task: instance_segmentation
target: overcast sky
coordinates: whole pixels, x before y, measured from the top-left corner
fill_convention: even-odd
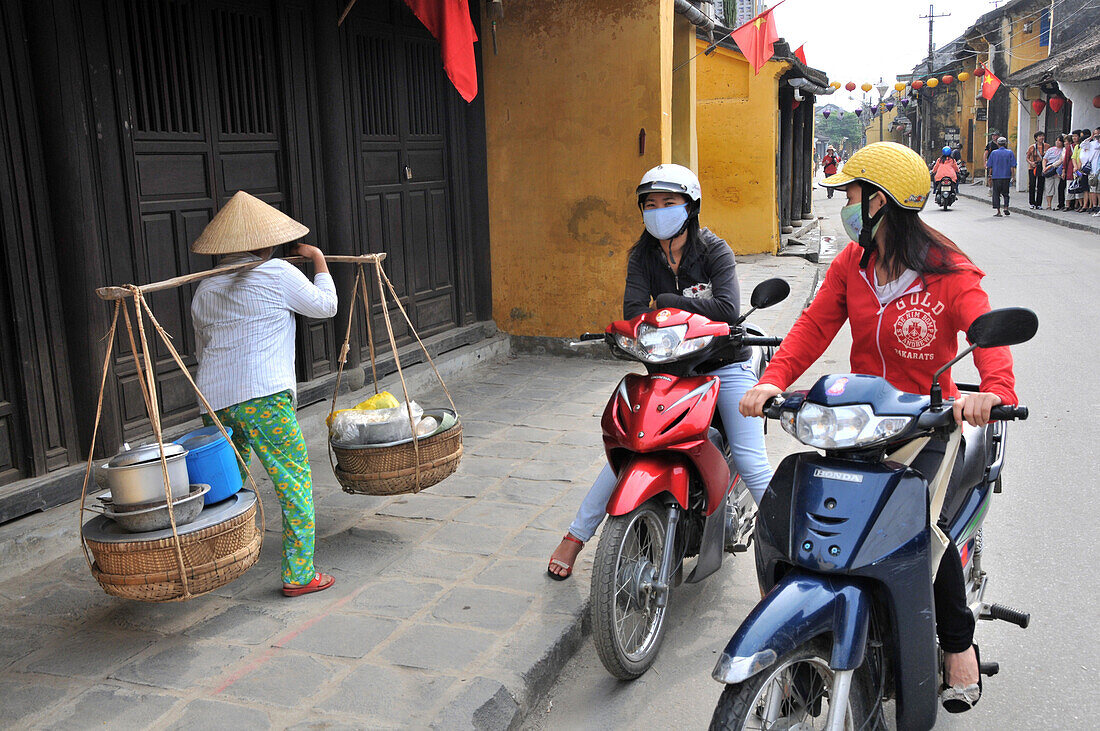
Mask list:
[[[788,0],[774,9],[778,33],[790,43],[792,50],[804,43],[808,65],[826,72],[831,81],[878,84],[880,77],[892,87],[897,75],[907,73],[927,55],[928,21],[918,16],[929,14],[929,3],[916,0]],[[953,0],[935,3],[935,14],[951,13],[949,17],[937,18],[934,23],[934,44],[938,48],[959,36],[983,14],[997,7],[988,0]],[[818,103],[832,102],[853,110],[857,103],[846,90],[842,89],[829,97],[819,97]]]

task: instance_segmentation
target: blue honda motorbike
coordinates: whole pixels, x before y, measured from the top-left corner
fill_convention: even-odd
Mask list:
[[[943,665],[935,633],[933,571],[950,540],[956,542],[963,565],[969,605],[976,618],[1005,620],[1026,628],[1029,615],[984,600],[988,574],[982,569],[982,524],[994,494],[1000,492],[1008,420],[1027,418],[1027,407],[995,406],[992,423],[983,428],[955,425],[951,401],[942,399],[938,376],[975,348],[1014,345],[1028,340],[1037,332],[1037,317],[1030,310],[1011,308],[989,312],[975,320],[967,334],[971,345],[937,373],[928,396],[900,392],[880,377],[852,374],[823,376],[809,391],[784,394],[770,401],[764,412],[803,443],[824,451],[790,454],[780,465],[759,507],[755,536],[758,577],[764,596],[739,627],[720,656],[712,677],[726,685],[713,715],[711,729],[883,729],[883,701],[895,699],[897,728],[905,731],[934,727]],[[944,454],[932,476],[911,468],[918,454],[930,446]],[[983,675],[996,674],[997,663],[982,663]],[[951,479],[956,459],[962,460],[961,479]],[[947,515],[945,531],[929,517]]]

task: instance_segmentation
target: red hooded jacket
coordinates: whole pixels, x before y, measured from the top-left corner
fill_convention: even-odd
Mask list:
[[[928,394],[935,371],[958,353],[958,333],[966,331],[975,318],[990,310],[988,297],[979,285],[984,273],[964,256],[955,253],[950,257],[957,270],[947,274],[929,274],[917,279],[905,293],[881,307],[872,282],[877,253],[872,253],[867,269],[859,269],[862,248],[852,241],[834,260],[816,297],[792,327],[760,381],[786,390],[824,352],[846,319],[850,322],[853,341],[849,364],[853,373],[881,376],[897,389],[909,393]],[[1007,347],[974,350],[973,356],[981,377],[981,390],[999,396],[1005,405],[1017,405],[1011,355]],[[939,379],[945,397],[957,397],[959,393],[947,370]]]

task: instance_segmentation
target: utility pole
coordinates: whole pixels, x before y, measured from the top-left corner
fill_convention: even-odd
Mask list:
[[[934,50],[933,37],[933,28],[934,18],[949,17],[952,13],[935,14],[934,5],[930,2],[928,15],[923,15],[918,17],[928,19],[928,73],[931,77],[934,70],[933,54]],[[927,159],[930,152],[931,132],[929,124],[931,115],[932,98],[929,98],[927,111],[924,116],[924,124],[921,130],[921,154]],[[918,112],[920,104],[920,95],[918,91]]]

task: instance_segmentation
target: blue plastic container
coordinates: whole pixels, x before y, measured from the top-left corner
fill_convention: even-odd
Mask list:
[[[211,488],[204,498],[204,505],[216,503],[234,495],[242,488],[243,483],[235,454],[232,446],[221,434],[216,426],[209,426],[192,431],[176,441],[189,450],[186,459],[187,468],[190,482],[194,484],[209,484]],[[232,430],[226,426],[226,432],[232,437]]]

